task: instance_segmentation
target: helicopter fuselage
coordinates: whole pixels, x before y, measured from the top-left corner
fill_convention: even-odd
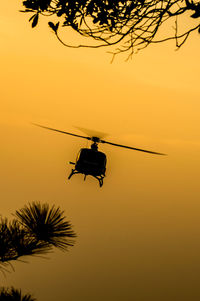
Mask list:
[[[99,180],[100,188],[103,184],[103,179],[105,176],[106,166],[107,158],[106,160],[106,155],[102,152],[98,151],[99,150],[94,148],[81,148],[81,149],[78,154],[77,157],[74,170],[73,168],[68,178],[70,179],[73,174],[77,174],[79,173],[84,174],[86,179],[86,176],[90,175],[94,177]]]

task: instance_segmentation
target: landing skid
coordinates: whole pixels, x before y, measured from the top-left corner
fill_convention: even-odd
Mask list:
[[[103,182],[104,176],[96,176],[89,174],[90,175],[97,179],[99,182],[99,186],[102,187],[103,186]],[[69,180],[74,174],[83,174],[83,173],[80,172],[75,169],[72,169],[70,175],[68,177]],[[86,176],[88,175],[84,174],[84,180],[85,181],[86,180]]]

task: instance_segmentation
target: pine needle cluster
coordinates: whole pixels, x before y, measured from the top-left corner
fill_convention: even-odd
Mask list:
[[[18,259],[23,256],[42,255],[40,254],[48,253],[54,247],[58,248],[64,251],[68,250],[68,247],[74,245],[74,239],[76,236],[75,232],[72,230],[72,226],[69,222],[65,220],[64,212],[54,206],[50,207],[47,203],[43,204],[39,202],[33,202],[16,211],[14,218],[11,222],[6,218],[0,218],[0,264],[4,265],[5,264]]]

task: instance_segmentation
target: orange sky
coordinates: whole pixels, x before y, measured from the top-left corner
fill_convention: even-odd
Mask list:
[[[11,213],[20,208],[27,202],[36,201],[54,203],[62,208],[73,225],[78,236],[76,245],[67,254],[58,251],[48,256],[48,260],[37,258],[29,258],[29,264],[14,263],[15,271],[1,278],[1,285],[12,286],[34,294],[38,301],[76,300],[87,301],[130,301],[195,301],[200,299],[199,280],[200,226],[199,183],[200,121],[199,54],[200,44],[199,35],[194,34],[179,51],[174,51],[174,43],[152,46],[134,56],[132,60],[125,62],[126,56],[118,56],[112,65],[110,64],[111,56],[103,49],[96,50],[88,49],[80,50],[68,49],[60,45],[42,20],[34,30],[28,23],[28,15],[20,13],[16,0],[11,3],[3,3],[1,9],[0,27],[1,93],[0,127],[1,147],[0,153],[1,167],[1,215],[11,217]],[[88,145],[84,140],[51,132],[32,126],[30,122],[40,123],[63,130],[80,132],[72,126],[79,126],[106,132],[110,141],[167,153],[168,157],[160,157],[104,145],[99,148],[106,153],[108,158],[107,175],[104,186],[100,189],[96,180],[88,178],[85,183],[82,176],[74,176],[70,181],[66,181],[71,167],[67,162],[73,161],[79,149]],[[75,39],[73,33],[69,33],[69,41]]]

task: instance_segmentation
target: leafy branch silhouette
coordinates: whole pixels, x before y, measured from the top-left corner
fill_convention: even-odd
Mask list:
[[[16,289],[12,287],[10,288],[1,288],[0,291],[0,300],[3,301],[36,301],[36,299],[34,298],[29,294],[22,295],[22,294],[21,290]]]
[[[127,52],[131,55],[153,43],[158,43],[174,39],[178,50],[186,41],[191,33],[196,31],[200,33],[200,25],[199,21],[200,15],[200,4],[199,0],[117,0],[78,0],[74,1],[70,0],[26,0],[22,2],[25,9],[21,12],[33,13],[29,20],[32,24],[33,28],[37,26],[39,20],[39,16],[44,16],[52,19],[48,23],[58,40],[65,46],[75,48],[88,47],[92,48],[107,47],[115,45],[120,45],[113,53],[114,55],[120,53]],[[83,37],[87,37],[94,41],[93,45],[87,43],[78,45],[67,43],[61,38],[60,33],[63,34],[62,28],[70,28]],[[186,26],[185,18],[189,18],[195,22],[189,22],[190,25]],[[165,23],[168,27],[168,31],[166,31]]]
[[[23,256],[41,255],[50,252],[53,248],[53,247],[61,249],[63,251],[67,251],[69,247],[73,246],[75,242],[74,239],[76,236],[75,232],[72,230],[72,226],[70,222],[65,220],[64,211],[61,211],[59,207],[55,208],[54,204],[51,209],[47,203],[43,204],[39,202],[33,202],[16,211],[13,220],[9,222],[7,218],[1,218],[0,223],[0,263],[3,269],[4,265],[9,265],[11,261],[17,260]]]

